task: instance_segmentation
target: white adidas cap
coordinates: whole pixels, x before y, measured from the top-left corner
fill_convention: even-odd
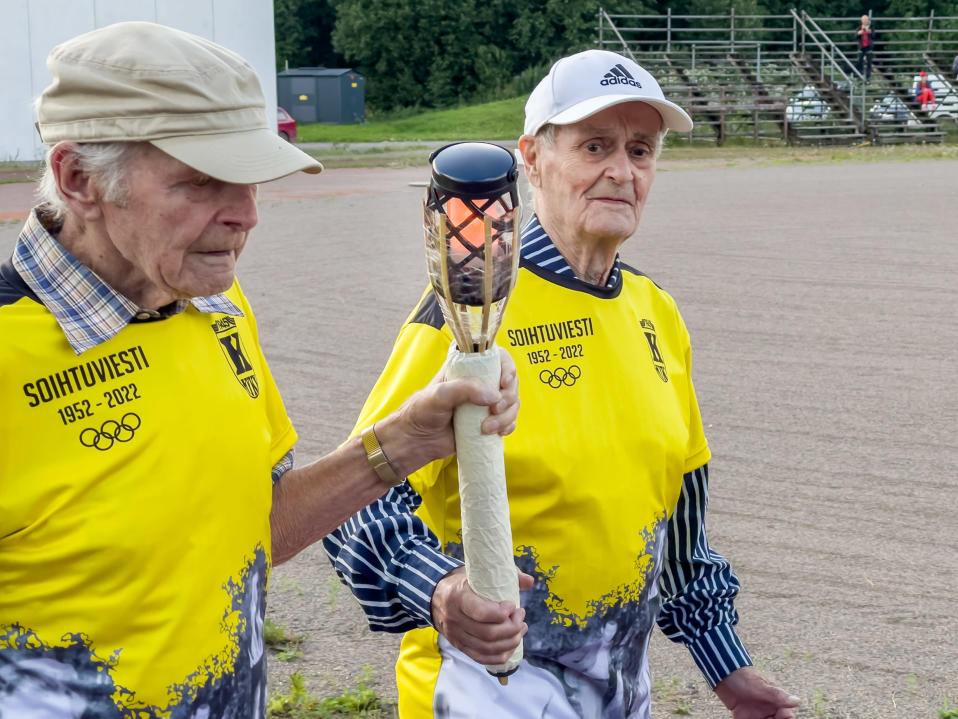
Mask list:
[[[560,59],[551,68],[548,75],[534,89],[525,106],[524,135],[534,135],[546,124],[562,125],[575,123],[614,105],[626,102],[639,101],[652,105],[663,118],[664,128],[682,132],[690,132],[693,124],[689,115],[677,105],[665,99],[660,86],[651,74],[632,60],[609,51],[593,49]]]

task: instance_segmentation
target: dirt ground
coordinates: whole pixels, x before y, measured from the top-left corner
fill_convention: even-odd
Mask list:
[[[672,165],[664,158],[638,235],[624,247],[623,256],[676,296],[692,335],[697,391],[713,453],[709,524],[711,544],[730,557],[742,582],[740,631],[761,671],[804,700],[800,716],[859,719],[935,719],[943,706],[958,707],[958,522],[958,391],[958,241],[958,161],[746,167]],[[334,448],[346,436],[403,320],[425,284],[419,205],[426,167],[330,170],[318,177],[292,177],[261,187],[261,221],[240,265],[240,278],[256,310],[266,353],[300,435],[298,462],[306,462]],[[396,698],[392,670],[398,637],[369,633],[351,596],[337,583],[321,550],[315,546],[273,572],[268,615],[303,641],[299,660],[270,663],[272,691],[284,691],[291,671],[302,672],[312,693],[325,696],[354,687],[367,666],[371,685],[385,701]],[[686,651],[657,635],[652,644],[656,719],[683,714],[708,719],[728,716],[704,685]],[[0,250],[6,256],[29,203],[29,184],[0,185]]]

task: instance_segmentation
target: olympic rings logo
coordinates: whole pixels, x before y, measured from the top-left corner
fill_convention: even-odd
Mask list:
[[[123,415],[120,421],[110,420],[105,421],[99,429],[91,428],[84,429],[79,436],[80,443],[85,447],[94,448],[100,451],[107,451],[117,442],[123,443],[128,442],[134,437],[136,430],[141,426],[141,419],[137,414],[130,412]]]
[[[582,373],[581,368],[577,365],[572,365],[568,368],[557,367],[554,371],[547,369],[543,369],[539,374],[540,381],[552,388],[557,389],[564,385],[569,387],[573,386],[580,377]]]

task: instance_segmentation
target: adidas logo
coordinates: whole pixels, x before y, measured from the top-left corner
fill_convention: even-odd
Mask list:
[[[624,84],[639,88],[643,87],[628,71],[625,67],[617,63],[605,74],[603,79],[600,81],[600,85],[606,86]]]

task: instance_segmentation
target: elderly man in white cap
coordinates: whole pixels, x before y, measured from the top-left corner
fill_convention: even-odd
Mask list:
[[[607,51],[591,50],[559,60],[531,94],[519,147],[534,194],[534,212],[522,231],[520,272],[498,336],[517,358],[524,420],[504,444],[512,532],[528,631],[524,638],[524,659],[504,688],[481,666],[505,663],[517,644],[498,606],[475,595],[464,577],[455,462],[450,459],[430,463],[323,541],[342,579],[351,586],[376,631],[405,631],[397,668],[401,718],[420,719],[433,716],[484,719],[648,719],[652,683],[645,653],[656,621],[669,637],[686,644],[708,681],[736,719],[792,719],[797,700],[761,679],[733,628],[738,619],[732,603],[740,587],[727,561],[708,546],[705,529],[709,453],[692,384],[689,336],[672,298],[645,275],[619,261],[618,249],[636,230],[648,197],[666,130],[689,132],[693,123],[683,110],[665,98],[654,77],[631,60]],[[357,424],[358,429],[397,406],[404,394],[441,366],[452,338],[429,288],[400,333],[395,349]]]
[[[422,465],[453,453],[452,409],[465,401],[492,406],[483,431],[506,433],[514,426],[517,406],[514,366],[506,357],[500,390],[438,377],[395,412],[311,466],[292,468],[296,436],[259,345],[253,313],[234,277],[235,263],[257,221],[256,184],[299,171],[320,173],[321,164],[284,141],[269,127],[262,90],[253,69],[238,55],[201,38],[151,23],[120,23],[75,38],[55,48],[47,60],[54,80],[37,102],[38,130],[49,149],[41,203],[29,216],[10,260],[0,266],[0,626],[0,717],[34,718],[97,717],[263,718],[265,712],[264,603],[269,566],[289,558]],[[524,627],[515,607],[510,620],[517,638]]]

